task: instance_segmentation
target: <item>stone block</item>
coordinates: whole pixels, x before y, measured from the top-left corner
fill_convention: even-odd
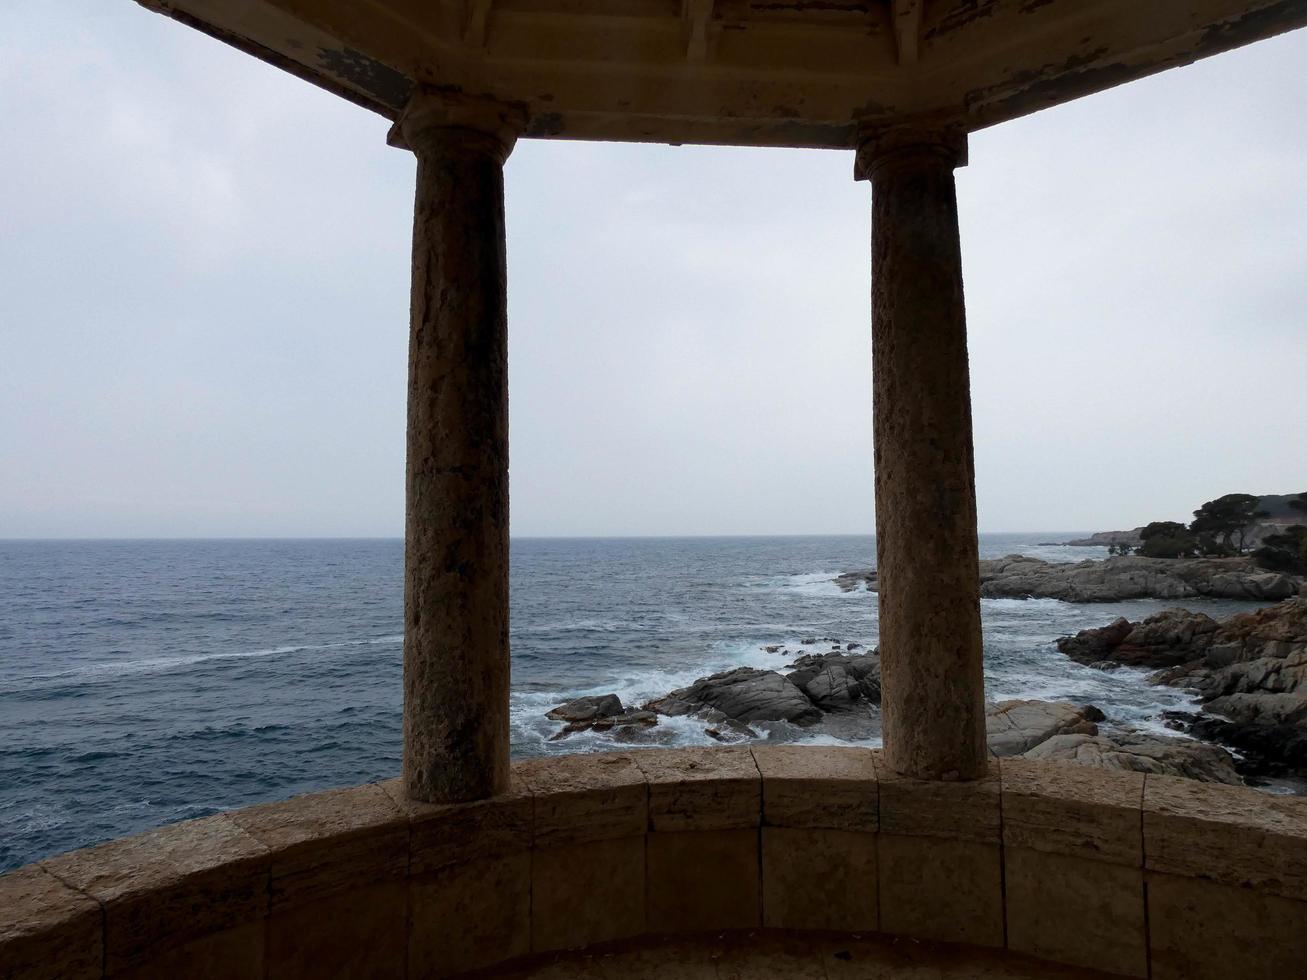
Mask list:
[[[940,781],[915,779],[889,771],[882,758],[878,765],[879,807],[879,827],[882,832],[902,836],[950,838],[996,844],[1000,841],[1001,815],[999,768],[993,763],[986,778],[972,781]]]
[[[643,836],[648,827],[648,791],[644,774],[629,755],[603,753],[536,758],[517,763],[513,768],[534,796],[534,839],[536,848],[556,848],[592,841]]]
[[[645,931],[645,836],[639,836],[596,841],[535,851],[532,857],[531,951],[535,952],[578,948],[639,935]]]
[[[1204,880],[1149,872],[1146,876],[1153,980],[1279,980],[1303,976],[1307,957],[1307,903]]]
[[[267,980],[386,980],[405,977],[407,933],[407,882],[400,878],[369,885],[370,878],[361,877],[353,890],[339,891],[326,898],[274,912],[267,923]]]
[[[393,779],[379,784],[409,819],[409,875],[420,877],[456,864],[517,853],[531,846],[533,833],[533,797],[526,783],[514,771],[508,793],[475,802],[456,804],[430,804],[407,799],[401,779]]]
[[[761,778],[749,748],[696,748],[640,752],[634,758],[648,781],[650,828],[657,831],[729,830],[758,827],[761,819]]]
[[[1143,827],[1147,870],[1179,875],[1205,877],[1230,885],[1250,887],[1287,898],[1307,900],[1307,799],[1273,796],[1248,788],[1202,783],[1182,778],[1148,775],[1145,786]]]
[[[721,950],[717,962],[717,980],[826,980],[826,972],[823,966],[821,952],[810,943],[795,937],[762,934],[749,936],[734,942],[727,941],[714,944]]]
[[[1102,860],[1134,868],[1142,868],[1143,844],[1140,815],[1145,778],[1143,773],[1105,770],[1082,765],[1049,763],[1006,758],[1000,762],[1002,794],[1002,820],[1004,845]]]
[[[295,905],[309,903],[358,887],[360,883],[402,878],[407,873],[409,821],[388,794],[376,784],[301,796],[289,800],[250,807],[230,813],[232,820],[268,848],[270,865],[270,905],[272,913]]]
[[[8,980],[70,980],[101,977],[103,968],[103,920],[99,903],[64,883],[40,866],[30,865],[0,876],[0,976]]]
[[[878,830],[878,788],[873,752],[867,749],[848,747],[785,745],[770,746],[760,745],[751,749],[762,780],[762,819],[765,826],[872,832]]]
[[[647,840],[647,927],[649,932],[701,932],[719,930],[757,928],[760,921],[759,832],[754,829],[694,831],[649,834]]]
[[[531,855],[527,850],[443,867],[438,871],[409,879],[409,976],[436,978],[450,976],[481,969],[528,954],[530,947],[531,887]]]
[[[881,931],[890,934],[944,942],[959,942],[982,946],[1003,946],[1004,931],[1001,855],[998,844],[972,840],[892,835],[881,832],[878,842],[879,900]]]
[[[1125,976],[1146,977],[1148,972],[1143,869],[1089,858],[1009,846],[1004,851],[1008,948],[1040,958]]]
[[[687,940],[663,939],[653,945],[643,944],[628,950],[621,950],[598,958],[598,975],[605,980],[718,980],[717,963],[721,957],[718,942],[705,943],[701,938]],[[551,980],[575,980],[572,971],[566,970],[552,975]]]
[[[611,980],[607,968],[614,957],[606,950],[598,954],[558,954],[554,957],[532,957],[504,968],[496,968],[490,975],[496,980]]]
[[[176,824],[47,860],[42,864],[57,877],[99,901],[104,908],[106,972],[112,974],[158,959],[168,950],[267,916],[269,865],[267,849],[224,814]]]
[[[858,831],[777,827],[762,828],[763,924],[766,928],[850,932],[875,931],[878,925],[877,892],[877,835]]]
[[[262,980],[265,976],[265,921],[256,921],[234,928],[214,933],[162,952],[122,971],[107,973],[110,980],[254,980]]]

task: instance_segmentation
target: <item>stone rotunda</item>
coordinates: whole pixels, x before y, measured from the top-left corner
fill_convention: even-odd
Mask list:
[[[49,859],[0,877],[0,978],[441,977],[472,973],[544,977],[1147,977],[1180,980],[1307,977],[1307,802],[1159,776],[988,758],[985,745],[974,476],[963,282],[954,179],[972,131],[1306,25],[1307,0],[139,0],[145,6],[391,120],[390,143],[416,156],[407,436],[403,775],[398,779],[220,814]],[[509,761],[507,334],[504,163],[519,138],[799,147],[850,152],[854,178],[870,183],[874,421],[884,750],[766,745]]]

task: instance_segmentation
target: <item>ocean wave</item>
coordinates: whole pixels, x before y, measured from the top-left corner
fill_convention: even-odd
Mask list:
[[[520,635],[548,635],[574,633],[596,633],[609,634],[639,632],[653,632],[665,628],[665,624],[640,620],[609,620],[593,618],[583,618],[572,620],[551,621],[527,625],[518,625],[513,627],[513,633]]]
[[[982,597],[980,603],[982,610],[988,609],[997,611],[1004,610],[1011,610],[1025,612],[1042,609],[1060,611],[1073,609],[1071,605],[1059,599],[1042,597],[1038,598],[994,598]]]
[[[780,592],[820,598],[830,598],[850,596],[865,596],[865,592],[858,590],[847,592],[839,588],[835,581],[840,572],[834,571],[818,571],[816,572],[750,578],[743,582],[744,587],[751,590]]]
[[[226,651],[169,657],[155,657],[130,660],[116,660],[95,662],[52,673],[34,674],[19,678],[20,685],[0,690],[0,694],[22,693],[55,685],[40,683],[53,681],[63,683],[79,681],[84,683],[115,679],[121,676],[166,671],[180,670],[215,661],[257,659],[275,656],[326,650],[344,650],[367,646],[402,643],[403,638],[402,634],[322,644],[296,644],[241,651]]]

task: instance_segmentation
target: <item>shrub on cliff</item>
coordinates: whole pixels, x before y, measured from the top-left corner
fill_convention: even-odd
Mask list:
[[[1181,523],[1168,521],[1159,521],[1148,524],[1140,533],[1142,543],[1138,550],[1139,555],[1154,558],[1171,558],[1192,557],[1199,552],[1199,538]]]
[[[1260,566],[1269,570],[1294,574],[1307,574],[1307,525],[1293,525],[1283,532],[1267,536],[1262,547],[1253,552],[1253,558]]]

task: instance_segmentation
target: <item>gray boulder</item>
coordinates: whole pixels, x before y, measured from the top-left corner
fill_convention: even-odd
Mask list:
[[[879,705],[881,696],[879,656],[866,654],[827,653],[806,655],[795,660],[787,679],[805,693],[812,702],[824,711],[847,709],[860,701]]]
[[[1105,627],[1081,631],[1074,636],[1060,638],[1057,642],[1058,649],[1073,660],[1087,665],[1108,661],[1121,665],[1157,669],[1173,667],[1199,659],[1208,651],[1219,625],[1205,614],[1173,609],[1158,613],[1136,624],[1121,617]]]
[[[1079,603],[1112,602],[1140,598],[1182,599],[1198,597],[1276,601],[1307,594],[1307,578],[1261,570],[1251,558],[1160,559],[1132,556],[1077,562],[1053,563],[1027,556],[1010,555],[1003,558],[980,560],[981,596],[991,598],[1050,598]],[[878,580],[876,571],[857,571],[840,574],[834,581],[843,591],[878,590]]]
[[[1066,734],[1098,735],[1098,728],[1094,721],[1103,719],[1102,712],[1092,706],[1077,707],[1069,704],[1032,700],[1007,700],[991,705],[986,714],[987,743],[991,754],[1000,757],[1010,757],[1020,755],[1056,736]]]
[[[1182,776],[1206,782],[1243,785],[1230,754],[1219,747],[1194,740],[1158,736],[1140,732],[1118,732],[1111,735],[1058,734],[1022,754],[1024,758],[1048,761],[1064,761],[1110,769],[1118,769],[1164,775]]]
[[[625,709],[616,694],[582,697],[558,706],[548,712],[545,716],[551,720],[566,722],[564,727],[550,737],[551,741],[560,740],[578,732],[593,730],[600,731],[609,731],[615,728],[630,727],[648,728],[657,724],[657,715],[650,711]]]
[[[741,722],[782,720],[801,725],[813,724],[821,720],[822,712],[795,684],[777,672],[748,667],[741,667],[697,680],[691,685],[649,702],[644,708],[669,716],[698,715],[705,709],[714,709],[730,719]]]
[[[590,722],[603,718],[621,715],[624,710],[621,700],[616,694],[581,697],[557,706],[546,714],[547,719],[572,723],[583,722]]]

